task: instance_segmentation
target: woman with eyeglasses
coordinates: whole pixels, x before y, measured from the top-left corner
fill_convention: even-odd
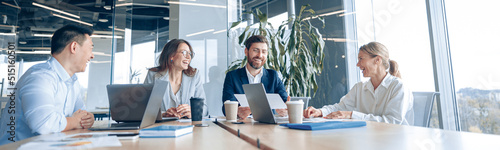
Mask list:
[[[157,80],[162,80],[167,81],[169,85],[166,90],[165,94],[163,98],[162,111],[167,111],[161,115],[164,117],[176,117],[180,118],[184,117],[191,118],[190,99],[192,97],[199,97],[205,99],[205,95],[201,80],[200,73],[194,68],[190,66],[190,63],[195,54],[192,49],[191,45],[186,41],[182,39],[173,39],[166,44],[163,49],[158,62],[159,66],[149,69],[148,73],[144,82],[146,84],[154,83]],[[203,117],[208,114],[206,102],[204,101]]]

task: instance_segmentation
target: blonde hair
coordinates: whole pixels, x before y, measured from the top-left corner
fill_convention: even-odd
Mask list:
[[[360,51],[363,51],[367,53],[372,57],[380,56],[382,60],[382,63],[386,70],[389,69],[389,73],[394,76],[401,78],[401,75],[399,71],[399,67],[396,61],[392,60],[389,59],[389,53],[386,47],[382,44],[378,42],[371,42],[369,43],[364,45],[360,47]]]

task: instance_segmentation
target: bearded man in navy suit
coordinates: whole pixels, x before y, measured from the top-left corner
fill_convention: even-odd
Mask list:
[[[242,85],[244,84],[263,83],[266,93],[276,93],[280,95],[284,102],[286,102],[288,95],[286,91],[283,83],[280,78],[278,74],[275,70],[267,69],[263,67],[266,62],[268,54],[268,49],[269,45],[267,39],[260,35],[254,35],[245,41],[245,55],[248,61],[245,67],[234,70],[227,73],[225,79],[224,83],[222,101],[230,100],[233,101],[238,101],[233,94],[244,94]],[[248,117],[251,113],[250,108],[246,107],[238,106],[238,117],[244,119]],[[281,115],[286,114],[286,111],[282,110],[276,110]],[[222,110],[225,115],[225,110],[223,105]]]

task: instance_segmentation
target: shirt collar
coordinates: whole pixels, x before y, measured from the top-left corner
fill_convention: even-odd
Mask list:
[[[386,88],[388,88],[392,81],[392,80],[396,77],[392,76],[388,71],[387,74],[384,78],[380,85]]]
[[[63,81],[71,81],[73,82],[77,80],[77,76],[74,74],[71,78],[64,68],[58,61],[58,60],[53,57],[51,57],[48,61],[48,62],[53,69],[54,69],[56,73],[60,78]]]
[[[248,76],[253,78],[258,77],[263,75],[263,71],[262,70],[264,68],[261,68],[261,70],[256,76],[251,75],[251,74],[248,69],[246,65],[245,68],[247,75]]]
[[[379,86],[379,87],[383,86],[381,87],[389,88],[387,87],[391,84],[392,80],[396,77],[392,76],[388,71],[386,75]],[[374,87],[372,83],[371,84],[371,79],[369,80],[366,82],[365,81],[364,87],[365,85],[365,89],[373,89]]]

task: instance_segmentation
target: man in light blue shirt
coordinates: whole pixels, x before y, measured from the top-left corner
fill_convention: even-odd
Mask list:
[[[57,30],[54,34],[51,41],[51,57],[47,62],[35,65],[26,71],[24,75],[19,80],[16,86],[14,108],[5,108],[2,113],[0,130],[2,136],[0,140],[0,145],[8,143],[15,142],[38,135],[84,128],[90,128],[94,122],[94,118],[92,113],[85,111],[85,107],[80,92],[80,87],[75,73],[80,72],[84,72],[88,62],[94,57],[92,53],[93,43],[90,37],[93,31],[84,27],[73,25],[67,25]]]

